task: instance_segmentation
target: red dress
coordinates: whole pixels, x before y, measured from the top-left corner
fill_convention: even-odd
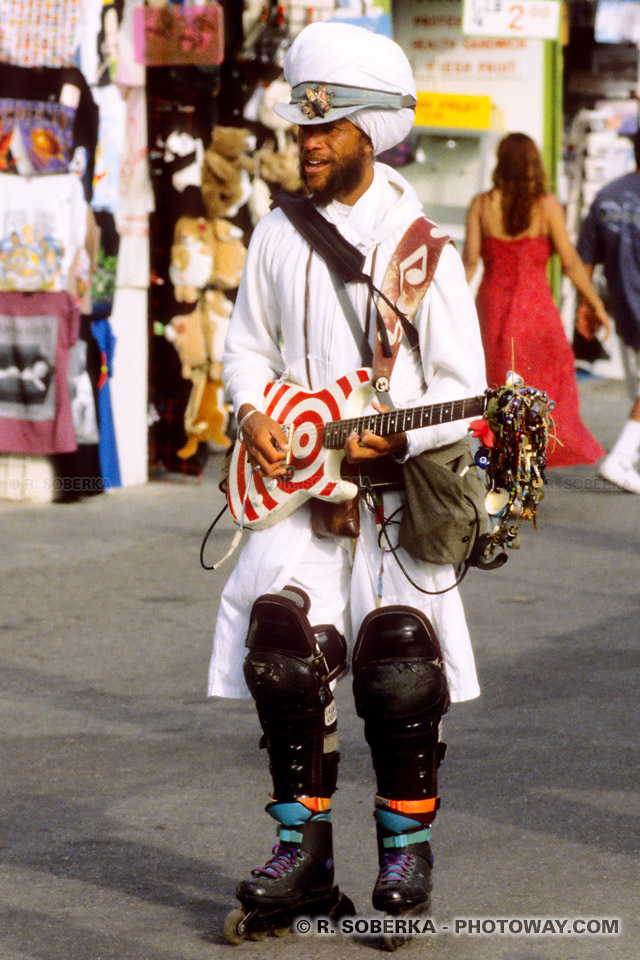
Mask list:
[[[554,302],[546,271],[551,252],[550,241],[544,236],[508,240],[484,236],[481,249],[484,271],[476,300],[485,355],[487,380],[490,387],[503,384],[508,370],[514,369],[528,385],[545,391],[555,403],[552,413],[557,441],[549,440],[547,463],[550,468],[597,462],[606,452],[580,419],[573,351],[565,334],[560,314]]]

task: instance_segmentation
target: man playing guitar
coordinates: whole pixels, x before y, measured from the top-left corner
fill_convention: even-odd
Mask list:
[[[208,685],[211,697],[254,697],[269,757],[274,790],[267,809],[278,825],[279,843],[272,858],[237,887],[244,913],[230,921],[228,940],[246,930],[276,929],[296,913],[341,910],[333,879],[330,799],[336,787],[339,753],[333,682],[352,664],[356,705],[371,753],[378,788],[373,804],[381,868],[373,892],[373,906],[392,914],[427,909],[431,886],[431,827],[438,805],[436,773],[444,749],[438,738],[439,721],[451,702],[475,698],[479,692],[470,640],[453,566],[425,563],[398,549],[411,584],[380,537],[380,519],[402,510],[403,490],[389,488],[373,513],[360,498],[357,539],[313,531],[311,498],[275,522],[253,529],[222,592]],[[409,226],[424,215],[420,200],[401,174],[374,158],[406,137],[414,120],[415,85],[403,50],[387,38],[347,24],[317,22],[303,29],[287,52],[284,75],[292,88],[292,103],[278,105],[275,111],[299,126],[300,170],[310,199],[320,214],[365,255],[367,272],[378,289]],[[341,283],[278,207],[258,222],[250,243],[224,355],[224,379],[233,401],[249,472],[255,471],[256,482],[245,482],[246,506],[295,476],[290,464],[301,461],[313,434],[290,438],[286,418],[265,413],[265,387],[281,380],[316,394],[331,390],[368,364],[346,316],[354,311],[371,356],[377,353],[376,297],[364,283]],[[440,244],[432,279],[412,318],[418,341],[411,345],[401,328],[389,335],[395,352],[388,393],[380,389],[365,409],[374,416],[388,409],[447,404],[480,395],[485,390],[484,363],[475,309],[459,255],[451,243]],[[352,464],[397,463],[427,450],[443,450],[465,438],[470,417],[444,420],[414,429],[381,434],[365,427],[347,433],[340,455]],[[338,417],[311,410],[319,424]]]

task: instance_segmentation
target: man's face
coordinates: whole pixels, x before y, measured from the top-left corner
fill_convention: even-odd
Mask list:
[[[336,121],[314,125],[300,125],[298,135],[300,154],[300,175],[315,203],[323,207],[334,200],[353,205],[369,186],[373,178],[372,159],[373,152],[370,141],[357,127],[345,117]]]

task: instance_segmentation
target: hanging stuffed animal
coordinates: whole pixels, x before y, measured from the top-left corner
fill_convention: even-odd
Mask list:
[[[210,143],[205,152],[202,173],[201,189],[203,202],[207,217],[212,221],[219,217],[234,217],[249,198],[251,190],[250,174],[254,173],[255,163],[251,154],[255,148],[255,140],[248,129],[243,128],[219,126],[213,129]]]
[[[205,442],[215,451],[224,451],[229,447],[231,442],[225,431],[229,416],[229,412],[224,400],[224,389],[221,380],[210,380],[204,371],[200,369],[193,372],[193,385],[184,418],[185,431],[188,436],[187,443],[176,452],[180,458],[187,459],[197,452],[199,444]]]
[[[170,253],[169,277],[174,287],[175,299],[180,302],[196,303],[202,290],[211,282],[213,276],[216,238],[212,224],[203,217],[185,217],[178,218],[174,231],[174,238]]]
[[[174,316],[168,325],[161,329],[165,336],[174,346],[182,364],[182,376],[186,379],[192,379],[194,370],[199,368],[205,371],[209,379],[220,381],[222,372],[222,354],[230,317],[233,307],[232,303],[220,290],[205,290],[194,311],[187,314]]]

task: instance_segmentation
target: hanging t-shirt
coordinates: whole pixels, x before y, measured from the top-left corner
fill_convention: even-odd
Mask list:
[[[15,172],[22,175],[67,172],[73,156],[73,126],[76,112],[74,108],[58,103],[0,98],[0,136],[2,145],[0,149],[0,168],[5,172]]]
[[[68,383],[69,351],[80,335],[80,314],[74,299],[67,292],[26,294],[15,292],[0,292],[0,452],[43,455],[74,451],[77,445],[72,419]]]
[[[99,132],[94,173],[93,194],[91,204],[94,210],[106,210],[114,214],[119,204],[120,170],[124,154],[126,127],[126,106],[119,88],[113,84],[103,87],[94,88],[93,95],[99,110]]]
[[[0,174],[0,290],[39,291],[62,291],[68,289],[70,269],[79,249],[85,245],[87,214],[87,206],[79,178],[72,173],[36,177],[15,177],[10,174]]]
[[[100,349],[101,361],[101,373],[98,385],[99,454],[102,476],[105,489],[122,486],[115,429],[110,394],[110,381],[113,371],[113,363],[116,341],[108,318],[101,318],[91,322],[91,332]]]
[[[24,175],[34,173],[49,173],[68,169],[73,159],[74,167],[84,161],[85,171],[82,175],[87,201],[91,196],[98,132],[99,112],[89,87],[80,70],[74,67],[57,69],[47,67],[31,69],[0,63],[0,91],[2,98],[0,109],[0,171]]]
[[[82,6],[82,0],[2,0],[0,7],[0,58],[3,62],[28,67],[46,66],[60,67],[72,64],[79,40]]]

